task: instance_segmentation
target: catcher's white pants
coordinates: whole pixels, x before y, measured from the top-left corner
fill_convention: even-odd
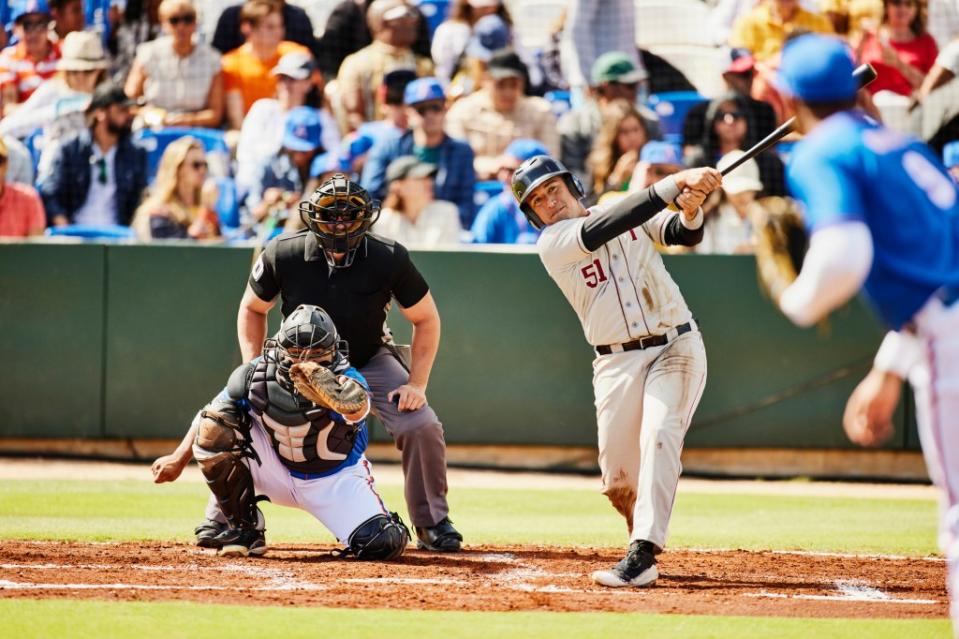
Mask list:
[[[598,356],[593,363],[593,380],[598,427],[599,464],[602,472],[603,492],[626,519],[630,540],[648,540],[661,549],[665,544],[669,520],[682,467],[680,457],[686,432],[704,389],[707,372],[705,351],[700,331],[696,330],[680,336],[665,346]]]
[[[376,491],[371,463],[363,455],[356,464],[342,469],[332,475],[315,479],[302,479],[291,476],[271,444],[269,438],[259,420],[255,416],[251,429],[254,448],[262,461],[262,465],[257,464],[255,460],[244,460],[251,469],[256,495],[267,495],[274,504],[299,508],[312,514],[345,546],[350,535],[360,524],[379,514],[388,515],[386,506]],[[212,494],[206,509],[206,518],[225,521]]]
[[[947,559],[947,580],[951,602],[950,610],[954,634],[959,638],[959,302],[947,308],[936,298],[932,298],[914,318],[917,332],[924,342],[925,357],[909,372],[909,380],[914,390],[917,421],[922,449],[930,477],[940,490],[939,543]]]

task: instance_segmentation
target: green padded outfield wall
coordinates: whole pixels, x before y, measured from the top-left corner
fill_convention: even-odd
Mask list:
[[[196,411],[220,389],[240,357],[235,334],[236,311],[251,261],[251,248],[186,245],[0,244],[0,322],[4,366],[0,378],[0,437],[29,436],[178,437]],[[574,314],[531,251],[474,250],[414,252],[414,259],[430,283],[443,319],[443,336],[428,395],[444,422],[450,443],[564,445],[594,445],[595,428],[590,381],[592,356]],[[666,256],[667,265],[703,327],[709,361],[709,380],[686,444],[691,447],[847,447],[839,422],[846,397],[867,369],[883,332],[859,300],[835,314],[823,328],[798,330],[776,313],[758,291],[751,256]],[[917,448],[911,415],[900,409],[893,448]],[[409,327],[394,309],[390,322],[399,339],[409,339]],[[57,389],[58,403],[50,402],[50,389]],[[375,439],[386,438],[379,427]]]

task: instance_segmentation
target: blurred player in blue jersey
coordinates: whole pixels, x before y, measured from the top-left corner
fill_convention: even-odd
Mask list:
[[[874,123],[853,109],[857,87],[852,75],[854,65],[845,46],[837,39],[805,34],[785,46],[778,83],[797,114],[799,131],[806,135],[793,152],[786,176],[793,195],[801,202],[811,242],[799,276],[777,300],[782,311],[797,325],[810,326],[863,290],[890,328],[865,379],[858,385],[848,401],[842,420],[850,440],[864,446],[878,446],[892,434],[891,418],[899,400],[904,378],[913,386],[922,447],[930,475],[943,494],[939,537],[946,553],[954,633],[959,626],[959,302],[959,191],[936,156],[922,143]]]

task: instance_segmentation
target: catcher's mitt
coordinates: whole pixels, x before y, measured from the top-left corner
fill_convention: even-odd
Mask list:
[[[808,245],[808,240],[802,216],[793,200],[781,197],[767,197],[761,199],[751,208],[750,217],[756,240],[756,249],[757,271],[761,288],[777,304],[782,293],[796,278],[801,268]]]
[[[344,376],[338,376],[327,368],[316,362],[301,362],[292,365],[289,375],[297,392],[317,405],[330,409],[342,415],[349,415],[363,410],[367,407],[368,396],[361,384],[354,380]]]

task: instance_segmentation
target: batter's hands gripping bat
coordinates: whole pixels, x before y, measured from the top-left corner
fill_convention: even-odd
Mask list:
[[[764,138],[749,149],[738,159],[730,165],[722,170],[721,174],[725,176],[747,161],[753,158],[776,143],[792,131],[796,118],[793,116]],[[870,64],[866,63],[859,66],[853,71],[853,75],[857,80],[859,88],[863,88],[875,80],[877,76],[876,70]]]

